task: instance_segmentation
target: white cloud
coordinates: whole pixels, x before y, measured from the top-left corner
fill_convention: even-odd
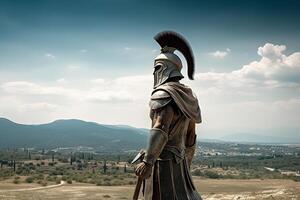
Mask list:
[[[198,95],[200,102],[203,107],[202,110],[204,122],[203,126],[209,129],[217,129],[223,132],[235,130],[240,131],[254,129],[277,129],[281,127],[300,127],[297,121],[300,117],[300,59],[300,52],[295,52],[289,55],[283,54],[287,46],[268,43],[258,48],[258,53],[261,57],[259,60],[251,62],[234,71],[224,73],[208,72],[195,74],[195,81],[189,83]]]
[[[36,102],[38,103],[34,103],[22,104],[20,107],[20,111],[23,112],[33,112],[31,111],[38,112],[52,112],[56,110],[57,110],[58,106],[59,105],[52,104],[45,102]]]
[[[106,84],[107,80],[106,82],[105,79],[99,78],[97,79],[92,79],[90,82],[92,83],[99,84],[103,85],[101,84]]]
[[[242,66],[242,68],[228,73],[214,73],[216,72],[199,73],[194,76],[201,81],[209,81],[210,83],[214,82],[215,85],[221,85],[237,87],[252,86],[256,86],[260,84],[267,86],[278,86],[282,84],[293,83],[298,84],[300,81],[300,52],[296,52],[288,56],[282,53],[287,47],[283,45],[276,45],[267,43],[263,46],[258,48],[257,54],[261,56],[261,59],[258,61],[254,61],[246,65]]]
[[[82,53],[86,53],[88,51],[85,49],[81,49],[80,52]]]
[[[281,57],[282,53],[282,52],[286,50],[286,46],[284,45],[275,45],[270,43],[266,43],[263,47],[259,47],[257,53],[262,57],[264,57],[274,59],[278,57]]]
[[[49,53],[46,53],[45,56],[46,58],[50,59],[54,59],[57,58],[53,55]]]
[[[243,68],[234,72],[234,73],[239,75],[245,78],[259,79],[268,80],[274,80],[282,82],[300,82],[300,53],[298,52],[292,54],[288,56],[282,53],[287,47],[283,45],[276,45],[268,43],[261,47],[258,48],[258,53],[261,57],[261,61],[254,61],[249,64],[242,67]]]
[[[128,51],[132,49],[133,48],[128,47],[124,47],[125,50]]]
[[[60,84],[65,80],[62,79],[53,83],[43,84],[26,81],[12,81],[0,83],[0,110],[3,116],[14,116],[11,118],[23,123],[40,123],[45,122],[59,118],[79,118],[103,123],[118,124],[129,124],[141,127],[149,123],[149,118],[144,114],[148,112],[148,103],[152,86],[152,78],[150,74],[146,76],[126,76],[113,79],[102,79],[104,78],[93,79],[84,83],[73,81],[66,84]],[[10,107],[5,107],[1,106],[9,103]],[[30,116],[30,112],[34,112],[35,116]],[[37,115],[41,117],[34,117]]]
[[[57,80],[57,83],[64,84],[68,82],[65,78],[61,78]]]
[[[7,82],[2,84],[1,87],[4,91],[11,94],[28,95],[61,95],[66,94],[67,90],[65,88],[61,87],[56,87],[42,86],[38,84],[30,82],[22,81],[15,81],[13,82]]]
[[[247,101],[228,104],[228,108],[226,105],[226,110],[227,115],[232,115],[232,118],[239,123],[235,124],[235,128],[244,128],[245,130],[250,127],[253,129],[258,128],[269,129],[273,128],[277,129],[281,127],[299,127],[298,122],[300,110],[300,98],[291,98],[286,100],[264,101],[258,101],[260,100],[252,101]],[[232,124],[228,124],[229,126],[233,126]],[[237,112],[238,109],[241,112]]]
[[[127,91],[115,91],[107,90],[105,91],[99,91],[91,92],[86,96],[86,100],[97,103],[106,102],[108,102],[112,104],[116,103],[120,103],[134,100],[134,98],[131,93],[130,93]]]
[[[209,55],[210,55],[216,58],[222,59],[228,55],[231,51],[228,47],[226,50],[227,51],[222,51],[218,50],[214,52],[209,53]]]
[[[103,79],[101,78],[92,80],[89,82],[93,83],[93,87],[90,88],[90,94],[88,98],[90,100],[108,101],[109,100],[116,101],[137,101],[147,98],[150,94],[151,87],[152,83],[152,79],[151,75],[145,76],[125,76],[110,80]]]
[[[87,82],[87,88],[84,88],[79,85],[74,85],[70,88],[61,83],[66,83],[66,80],[63,78],[57,80],[57,86],[47,86],[31,82],[25,81],[17,81],[5,82],[0,85],[0,88],[4,91],[6,95],[28,96],[32,96],[34,98],[38,98],[35,96],[61,96],[56,98],[68,98],[74,100],[74,99],[82,101],[86,100],[95,102],[96,101],[112,101],[110,102],[116,101],[120,102],[125,101],[131,101],[140,99],[150,95],[152,76],[127,76],[109,80],[100,78],[91,80]]]

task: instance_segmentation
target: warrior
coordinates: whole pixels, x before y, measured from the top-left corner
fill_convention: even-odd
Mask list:
[[[161,53],[155,58],[154,65],[154,87],[149,105],[150,105],[150,116],[152,123],[148,145],[141,163],[136,166],[135,171],[136,175],[144,181],[144,185],[143,192],[145,200],[201,200],[200,196],[196,190],[191,177],[189,169],[194,155],[196,144],[196,136],[195,127],[196,123],[202,123],[201,114],[197,99],[195,95],[189,87],[179,82],[183,77],[181,71],[182,67],[182,63],[180,59],[174,52],[176,50],[180,51],[186,59],[188,68],[188,76],[192,81],[194,72],[194,60],[193,53],[187,41],[180,34],[170,31],[165,31],[157,34],[154,38],[161,47]]]

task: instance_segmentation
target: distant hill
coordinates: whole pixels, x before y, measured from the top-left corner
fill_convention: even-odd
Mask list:
[[[255,130],[246,130],[242,132],[238,131],[230,130],[232,131],[224,130],[211,130],[199,131],[197,139],[202,142],[225,143],[229,142],[240,143],[247,143],[270,144],[300,144],[300,128],[275,128],[271,129],[261,130],[259,129]]]
[[[125,125],[106,125],[74,119],[62,120],[57,120],[51,123],[36,125],[30,125],[18,124],[5,118],[0,118],[0,148],[30,147],[45,148],[70,147],[83,146],[93,147],[98,150],[106,152],[119,151],[134,150],[142,148],[145,148],[149,130],[141,128],[140,129]],[[268,136],[264,133],[255,132],[257,134],[245,133],[238,133],[226,134],[221,138],[214,138],[210,139],[198,137],[199,142],[220,143],[228,142],[249,143],[299,143],[300,137],[298,130],[281,131],[287,134],[282,134],[278,129],[278,133],[274,132],[273,136]]]
[[[65,120],[58,120],[48,124],[32,125],[28,125],[18,124],[4,118],[0,118],[0,148],[27,147],[35,147],[48,148],[63,147],[86,146],[93,147],[99,150],[106,151],[119,151],[137,149],[145,147],[147,139],[147,131],[144,129],[140,129],[128,126],[108,125],[104,125],[96,123],[73,119]]]
[[[285,144],[283,143],[290,144],[299,144],[300,142],[300,137],[299,133],[296,129],[294,132],[290,131],[283,131],[282,134],[275,132],[272,135],[257,131],[255,134],[251,133],[239,133],[229,134],[221,138],[221,140],[233,142],[246,143],[254,143],[273,144]]]

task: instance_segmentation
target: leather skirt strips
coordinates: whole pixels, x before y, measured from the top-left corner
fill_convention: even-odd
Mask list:
[[[197,192],[191,177],[186,159],[179,155],[177,155],[172,152],[164,149],[159,158],[154,164],[152,176],[148,179],[146,179],[143,190],[145,200],[202,200],[201,196]]]

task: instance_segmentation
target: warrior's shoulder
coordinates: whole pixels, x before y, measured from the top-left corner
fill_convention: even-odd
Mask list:
[[[158,89],[158,90],[153,91],[150,100],[149,105],[151,109],[156,110],[161,108],[169,104],[172,100],[172,98],[170,94],[166,91],[162,89]]]
[[[159,90],[155,90],[152,92],[151,99],[151,100],[160,99],[172,98],[171,97],[171,95],[166,91],[162,89],[157,89]]]

